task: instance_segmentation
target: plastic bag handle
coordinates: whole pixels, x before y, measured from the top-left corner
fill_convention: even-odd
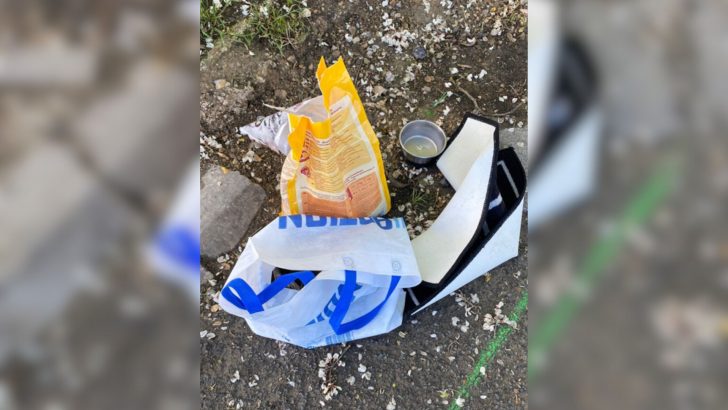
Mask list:
[[[309,283],[315,276],[312,271],[300,271],[281,276],[264,289],[258,295],[242,278],[237,278],[229,282],[223,289],[221,294],[224,298],[237,307],[243,310],[247,310],[251,314],[263,311],[263,304],[267,302],[294,281],[298,279],[305,285]],[[237,296],[233,291],[237,292]]]
[[[342,323],[344,318],[350,307],[354,299],[354,292],[356,289],[356,271],[345,270],[345,281],[340,291],[340,298],[329,320],[331,326],[337,335],[341,335],[348,332],[359,329],[370,323],[384,306],[396,288],[401,276],[392,276],[391,282],[386,295],[383,301],[369,312],[361,316],[346,323]]]

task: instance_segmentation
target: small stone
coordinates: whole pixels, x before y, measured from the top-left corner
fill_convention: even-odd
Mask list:
[[[225,88],[229,83],[224,79],[219,79],[214,81],[215,88],[218,90]]]
[[[426,50],[423,46],[419,46],[414,48],[413,52],[413,56],[418,60],[422,60],[426,58],[427,54]]]
[[[440,179],[439,184],[443,187],[448,187],[449,185],[449,183],[445,177],[444,177]]]
[[[201,267],[200,275],[201,277],[201,283],[208,283],[209,280],[213,280],[214,279],[214,275],[206,269],[203,267]]]
[[[275,98],[283,100],[284,99],[287,97],[287,93],[286,90],[280,89],[282,90],[276,90],[274,93]]]
[[[373,87],[373,89],[374,97],[378,97],[383,94],[386,90],[383,86],[379,85],[377,85]]]
[[[389,71],[388,70],[385,74],[385,79],[387,82],[391,82],[394,81],[395,77],[394,74]]]
[[[427,76],[424,78],[425,82],[429,83],[433,81],[434,79],[434,77],[432,76]]]

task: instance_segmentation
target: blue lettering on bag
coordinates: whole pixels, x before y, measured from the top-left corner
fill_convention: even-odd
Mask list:
[[[390,230],[394,228],[399,229],[404,227],[404,222],[402,218],[391,219],[378,217],[343,218],[306,215],[292,215],[288,216],[283,216],[278,218],[278,229],[288,229],[288,221],[292,222],[293,227],[300,228],[306,227],[309,228],[315,228],[329,226],[343,226],[366,225],[374,223],[380,228],[384,230]]]
[[[293,224],[298,228],[302,228],[302,215],[293,215],[289,216],[278,217],[279,225],[279,229],[286,229],[287,225],[287,221],[290,219]]]
[[[327,221],[327,217],[315,216],[307,215],[306,218],[306,225],[309,227],[318,227],[325,226]]]
[[[338,219],[339,221],[339,225],[344,226],[356,225],[357,224],[357,220],[354,218],[331,218],[334,219]]]

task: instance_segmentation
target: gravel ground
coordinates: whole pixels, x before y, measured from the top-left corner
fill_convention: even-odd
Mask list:
[[[330,62],[342,55],[366,105],[369,118],[378,135],[393,200],[389,217],[404,216],[413,237],[429,226],[454,193],[434,166],[415,169],[404,162],[395,138],[404,122],[422,117],[438,122],[448,134],[453,132],[467,111],[502,120],[501,146],[514,146],[524,161],[526,153],[526,7],[518,1],[429,1],[309,2],[308,32],[281,55],[256,41],[249,49],[242,45],[218,41],[213,48],[204,50],[201,62],[201,167],[223,166],[245,175],[265,188],[268,198],[241,243],[276,216],[280,208],[277,179],[284,158],[240,136],[237,128],[273,111],[262,105],[289,106],[318,93],[313,69],[322,55]],[[451,404],[486,346],[495,338],[496,332],[483,329],[483,318],[502,301],[504,314],[509,314],[525,291],[527,284],[526,218],[524,214],[520,256],[460,290],[464,300],[448,297],[387,335],[309,351],[254,336],[243,320],[221,311],[214,300],[242,248],[218,258],[202,259],[208,273],[202,286],[201,313],[201,395],[203,408],[351,408],[366,400],[366,408],[441,408]],[[484,380],[472,387],[465,408],[526,408],[527,331],[525,314],[486,370]],[[329,401],[323,395],[318,363],[337,352],[346,366],[334,368],[335,383],[343,389]]]

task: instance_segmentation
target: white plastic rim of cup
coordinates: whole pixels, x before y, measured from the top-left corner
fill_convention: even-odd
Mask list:
[[[427,164],[440,155],[444,150],[446,146],[447,138],[443,130],[436,124],[430,121],[424,120],[415,120],[406,124],[402,129],[399,136],[400,145],[407,160],[416,164]]]

